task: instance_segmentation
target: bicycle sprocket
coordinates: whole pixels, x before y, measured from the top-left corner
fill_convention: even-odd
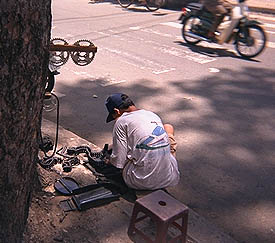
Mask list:
[[[80,65],[78,66],[83,66],[87,65],[92,62],[93,58],[94,60],[95,53],[93,52],[88,52],[78,51],[74,51],[76,52],[71,52],[71,57],[75,64]],[[79,40],[74,43],[74,45],[79,46],[94,46],[94,45],[90,40],[82,39],[84,40]]]
[[[49,65],[51,65],[55,67],[59,67],[63,65],[68,61],[70,54],[68,51],[50,51]],[[59,38],[53,38],[50,42],[50,44],[55,44],[68,45],[68,43],[65,39]]]

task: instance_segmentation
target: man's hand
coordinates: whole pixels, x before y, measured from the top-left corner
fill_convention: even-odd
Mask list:
[[[107,154],[103,159],[104,163],[109,164],[110,164],[110,154]]]

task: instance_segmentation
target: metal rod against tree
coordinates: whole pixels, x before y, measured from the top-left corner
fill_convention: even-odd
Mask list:
[[[71,45],[54,44],[50,44],[49,46],[49,50],[52,51],[73,51],[90,52],[97,52],[97,47],[95,46],[87,46]]]

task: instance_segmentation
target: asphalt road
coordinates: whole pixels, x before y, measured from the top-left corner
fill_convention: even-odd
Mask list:
[[[274,68],[275,42],[275,25],[274,16],[252,14],[263,22],[268,35],[268,46],[261,55],[250,61],[239,58],[232,45],[221,46],[213,44],[202,43],[195,47],[188,46],[181,37],[181,26],[177,20],[180,15],[179,11],[162,9],[154,13],[148,12],[146,8],[141,6],[134,6],[129,9],[122,9],[116,2],[106,1],[92,3],[87,0],[54,0],[52,6],[53,21],[52,26],[52,37],[60,37],[65,39],[71,44],[80,39],[88,39],[98,47],[98,51],[92,63],[86,66],[79,66],[73,63],[71,59],[60,69],[61,74],[56,77],[55,93],[60,97],[60,125],[101,147],[106,143],[111,143],[112,124],[105,124],[107,113],[104,106],[104,101],[109,94],[116,92],[123,92],[130,95],[138,107],[151,110],[160,115],[164,121],[174,125],[178,144],[177,156],[182,176],[180,184],[170,190],[177,198],[228,233],[239,242],[256,242],[275,243],[275,110],[275,72]],[[55,122],[55,112],[45,113],[43,116]]]

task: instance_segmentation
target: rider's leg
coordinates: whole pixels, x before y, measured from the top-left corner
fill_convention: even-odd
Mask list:
[[[215,17],[214,21],[213,22],[212,26],[208,34],[209,39],[210,38],[214,38],[215,36],[215,32],[217,29],[217,28],[219,25],[223,20],[225,16],[228,12],[228,10],[222,5],[217,5],[212,11]]]
[[[214,31],[216,31],[218,27],[222,22],[225,16],[229,14],[230,13],[232,9],[232,5],[228,2],[225,0],[224,0],[221,5],[218,5],[217,8],[217,12],[216,17],[217,15],[216,22],[214,28],[215,28]]]

